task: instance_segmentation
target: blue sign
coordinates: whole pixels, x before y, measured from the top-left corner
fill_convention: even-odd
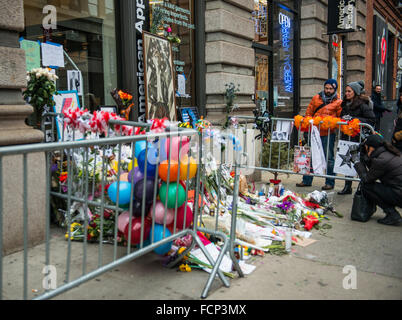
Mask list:
[[[282,47],[284,52],[283,75],[284,88],[286,92],[293,93],[293,73],[291,51],[290,53],[291,47],[291,22],[290,17],[281,12],[279,15],[279,24],[281,25],[281,29]]]

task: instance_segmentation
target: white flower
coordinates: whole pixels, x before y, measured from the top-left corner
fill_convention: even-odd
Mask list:
[[[27,82],[29,82],[31,78],[29,74],[26,79],[27,79]]]
[[[42,74],[38,72],[37,74],[36,72],[36,78],[39,79],[42,75]]]

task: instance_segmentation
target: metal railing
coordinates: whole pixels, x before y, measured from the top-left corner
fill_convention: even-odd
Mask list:
[[[35,299],[47,299],[57,296],[122,264],[140,257],[174,240],[190,234],[193,240],[191,246],[184,251],[176,260],[171,262],[169,266],[173,266],[197,244],[213,268],[201,295],[202,299],[207,296],[215,276],[218,275],[224,286],[228,287],[230,283],[219,268],[223,257],[233,244],[223,232],[200,227],[199,196],[202,191],[202,165],[198,165],[196,176],[190,182],[189,175],[190,157],[194,157],[198,164],[202,164],[202,141],[197,131],[185,129],[174,132],[122,137],[118,137],[66,142],[58,142],[6,147],[0,148],[0,226],[3,226],[4,201],[3,168],[4,159],[9,156],[16,155],[22,156],[23,162],[22,188],[23,202],[23,282],[21,290],[23,299],[31,298],[28,288],[29,277],[28,268],[29,261],[28,254],[29,245],[28,238],[28,174],[29,168],[27,157],[33,153],[45,153],[45,158],[46,182],[45,199],[46,215],[45,236],[45,260],[43,266],[52,266],[51,247],[52,234],[51,229],[51,199],[61,199],[65,204],[65,219],[67,247],[64,284],[54,289],[39,290],[39,294]],[[172,139],[175,137],[179,139],[179,152],[183,149],[182,138],[184,137],[194,143],[188,152],[187,177],[185,181],[185,197],[184,209],[189,204],[188,193],[191,183],[195,182],[194,191],[192,227],[185,225],[187,211],[184,210],[183,228],[177,225],[178,211],[178,192],[172,209],[174,210],[173,231],[168,233],[166,216],[168,191],[166,194],[162,239],[156,240],[154,232],[150,232],[150,242],[145,244],[146,228],[146,220],[152,219],[151,230],[155,230],[155,206],[159,184],[158,175],[163,139]],[[146,143],[143,173],[143,182],[147,181],[148,166],[155,165],[155,176],[149,180],[153,183],[152,202],[154,204],[152,212],[147,212],[146,200],[147,196],[143,196],[140,210],[141,228],[139,244],[132,245],[132,230],[135,190],[131,183],[128,207],[122,208],[119,202],[123,198],[120,189],[121,180],[117,178],[117,192],[114,204],[106,200],[106,187],[109,183],[107,150],[112,147],[117,148],[117,177],[120,177],[122,170],[122,149],[125,144],[131,147],[131,159],[135,159],[135,144],[142,141]],[[76,247],[73,243],[73,237],[74,205],[83,207],[84,217],[81,221],[83,234],[81,252],[77,255],[82,261],[82,274],[75,279],[71,279],[73,251]],[[105,209],[114,213],[114,230],[112,235],[113,257],[111,262],[104,264],[104,245]],[[214,235],[223,242],[220,254],[215,261],[208,252],[197,234],[198,231]],[[128,236],[126,252],[122,252],[118,240],[118,219],[122,212],[129,210]],[[88,242],[88,227],[91,222],[89,207],[100,212],[99,239],[94,243]],[[0,300],[5,289],[3,278],[5,273],[2,240],[4,231],[0,227]],[[96,245],[98,252],[97,267],[88,273],[87,267],[89,263],[88,251],[89,245]],[[170,182],[171,168],[172,143],[169,144],[166,191],[171,183],[177,191],[179,187],[179,179]],[[66,181],[64,186],[52,187],[54,172],[58,173],[58,177],[65,172]],[[97,170],[100,170],[100,194],[95,198]],[[154,155],[149,153],[152,147],[156,154],[155,164],[150,164],[149,159]],[[242,275],[236,259],[231,255],[237,271]],[[147,195],[146,183],[143,183],[142,195]],[[32,278],[41,279],[41,275],[34,274]],[[139,123],[125,123],[123,124],[138,126]],[[91,154],[94,150],[99,152],[99,156]],[[180,164],[176,176],[180,176]]]

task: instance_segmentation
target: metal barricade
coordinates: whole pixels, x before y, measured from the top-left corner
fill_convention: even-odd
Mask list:
[[[228,252],[233,244],[223,232],[203,228],[199,222],[200,217],[199,210],[203,206],[199,202],[200,192],[203,193],[202,176],[202,165],[198,165],[195,177],[189,180],[191,156],[197,160],[197,164],[202,164],[202,139],[197,131],[186,129],[164,133],[77,141],[14,146],[0,148],[0,300],[6,292],[3,279],[8,273],[4,265],[3,248],[3,223],[4,209],[3,160],[9,156],[16,155],[22,156],[23,168],[22,184],[23,208],[23,268],[22,272],[23,280],[21,288],[23,300],[33,298],[28,289],[28,279],[34,280],[36,288],[41,288],[43,275],[38,273],[30,277],[28,271],[29,258],[28,253],[30,245],[28,241],[28,166],[27,157],[33,153],[44,153],[46,160],[46,187],[45,194],[46,218],[44,250],[45,256],[44,267],[52,266],[51,244],[52,240],[51,220],[51,199],[62,199],[65,203],[65,224],[67,231],[65,237],[67,241],[64,284],[55,288],[45,287],[37,292],[35,299],[49,299],[78,286],[122,264],[140,257],[162,246],[186,235],[192,235],[192,243],[170,266],[174,265],[196,245],[200,248],[211,265],[212,269],[201,295],[205,299],[217,274],[224,286],[228,287],[230,283],[219,268],[224,255]],[[164,204],[165,213],[168,207],[174,211],[173,228],[169,233],[165,214],[163,220],[163,234],[161,239],[156,239],[155,230],[155,206],[159,185],[158,173],[165,139],[173,140],[176,136],[179,142],[178,151],[183,150],[182,137],[189,143],[188,153],[187,176],[184,180],[185,197],[184,208],[191,203],[188,195],[189,187],[194,186],[193,214],[192,227],[186,225],[187,210],[184,210],[183,226],[177,226],[178,208],[178,191],[173,205],[168,205],[169,183],[177,190],[181,187],[180,176],[181,164],[177,168],[177,179],[171,181],[172,149],[173,143],[168,143],[167,164],[166,198]],[[136,236],[140,239],[132,242],[134,235],[132,231],[136,190],[132,183],[129,192],[129,204],[122,208],[123,191],[119,188],[123,183],[119,177],[115,182],[108,177],[109,164],[108,149],[113,148],[117,149],[117,178],[122,172],[122,151],[125,145],[131,147],[131,159],[135,159],[135,145],[140,142],[145,142],[142,199],[135,215],[140,220],[141,230]],[[205,248],[197,233],[199,231],[213,235],[222,241],[221,252],[215,261]],[[128,209],[129,217],[127,247],[121,246],[118,240],[118,217]],[[99,225],[99,239],[91,243],[88,231],[94,216],[90,211],[98,213]],[[75,279],[71,277],[72,269],[73,249],[79,252],[75,259],[82,261],[82,274]],[[110,238],[105,239],[106,218],[105,209],[114,221],[114,229],[110,234]],[[105,240],[113,244],[113,257],[111,262],[105,264]],[[115,200],[107,202],[106,187],[113,182],[116,186]],[[95,246],[98,251],[97,262],[92,260],[88,255],[89,246]],[[58,180],[62,175],[65,183],[55,188],[51,184],[55,173]],[[75,233],[79,229],[82,238],[80,242],[73,242]],[[148,196],[153,202],[153,209],[147,212]],[[150,240],[146,242],[146,231],[149,227],[153,230],[150,234]],[[147,193],[147,180],[152,182],[152,191]],[[235,257],[231,255],[237,269],[242,276]],[[75,230],[74,221],[80,221],[79,228]],[[94,270],[88,271],[89,264],[95,264]],[[147,170],[153,167],[155,173]],[[130,123],[135,126],[144,124]],[[81,220],[75,220],[79,215]]]
[[[270,123],[270,135],[268,144],[269,146],[269,152],[268,159],[266,159],[266,165],[263,165],[262,153],[261,151],[260,166],[241,165],[240,167],[255,170],[265,171],[273,173],[276,177],[279,173],[303,175],[302,173],[297,173],[293,171],[293,149],[295,138],[297,138],[297,145],[303,144],[311,147],[312,137],[312,130],[313,124],[310,123],[305,135],[301,130],[297,130],[294,126],[294,119],[288,118],[279,118],[274,117],[265,119]],[[330,178],[342,180],[356,181],[360,181],[360,179],[356,177],[352,177],[335,175],[328,175],[329,159],[329,153],[331,134],[336,136],[334,143],[335,150],[339,140],[347,139],[347,141],[360,143],[369,132],[371,134],[375,132],[374,128],[370,125],[365,123],[359,123],[360,131],[359,135],[353,138],[350,136],[343,135],[341,131],[341,126],[345,126],[349,123],[341,121],[342,122],[337,122],[337,129],[333,130],[329,129],[324,139],[326,139],[326,148],[325,152],[326,162],[326,170],[325,174],[319,174],[312,172],[308,174],[313,177]],[[282,121],[290,123],[291,128],[286,138],[274,140],[273,137],[278,125],[277,124]],[[321,129],[322,120],[318,125],[318,131],[322,130]],[[245,116],[240,116],[237,118],[242,118]],[[244,117],[249,119],[252,117]],[[334,151],[334,159],[336,155]],[[275,166],[273,162],[277,163]]]

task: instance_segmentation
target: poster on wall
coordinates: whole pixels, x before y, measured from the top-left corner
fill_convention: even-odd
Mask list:
[[[332,34],[339,33],[352,32],[356,30],[356,0],[328,0],[327,34]]]
[[[338,84],[338,90],[337,92],[339,97],[343,97],[343,91],[342,93],[343,83],[343,70],[344,66],[343,59],[343,47],[342,36],[336,34],[330,36],[331,63],[330,68],[331,66],[331,78],[337,80]]]
[[[171,121],[177,121],[175,96],[174,71],[172,52],[170,43],[167,39],[145,32],[143,33],[144,53],[145,81],[146,105],[146,119],[160,118],[159,119],[166,117]]]
[[[72,109],[81,108],[80,105],[78,96],[77,91],[59,91],[59,95],[54,95],[53,98],[55,102],[54,111],[56,113],[62,113],[68,109]],[[63,122],[63,118],[58,116],[56,122],[57,126],[58,140],[63,141],[84,140],[84,135],[78,130],[72,130]]]
[[[388,28],[386,23],[383,19],[376,15],[374,17],[374,26],[373,53],[373,87],[378,84],[382,86],[383,92],[387,92],[387,62],[388,32]]]
[[[353,146],[359,145],[359,143],[343,140],[339,140],[335,160],[334,169],[334,173],[346,175],[345,176],[355,177],[357,174],[354,168],[354,166],[351,160],[352,156],[350,152],[350,147]]]
[[[296,173],[302,174],[306,174],[306,175],[310,174],[311,162],[311,151],[310,147],[306,146],[295,146],[294,149],[294,164],[293,171]]]

